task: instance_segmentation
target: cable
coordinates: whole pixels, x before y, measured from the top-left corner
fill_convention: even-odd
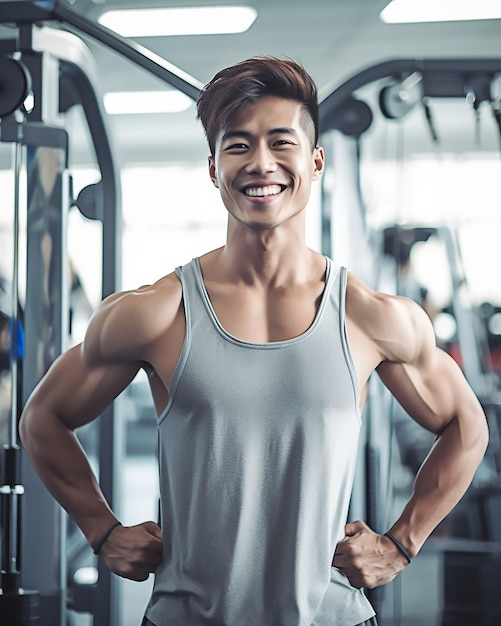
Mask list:
[[[492,110],[495,122],[496,122],[499,132],[499,147],[500,157],[501,155],[501,109],[500,105],[501,103],[494,103],[493,101],[492,106]]]
[[[430,103],[429,105],[430,100],[428,97],[424,97],[422,101],[425,113],[425,115],[428,125],[432,139],[434,143],[438,143],[439,141],[434,122],[431,110]]]

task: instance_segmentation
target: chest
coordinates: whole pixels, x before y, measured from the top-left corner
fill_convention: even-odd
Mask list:
[[[311,425],[316,430],[356,423],[358,389],[353,369],[338,326],[318,324],[299,337],[275,343],[257,344],[238,340],[199,320],[193,320],[189,343],[179,381],[175,379],[172,389],[176,414],[189,416],[189,422],[196,429],[207,429],[207,438],[212,440],[214,432],[242,432],[247,437],[255,437],[257,433],[266,432],[279,438],[287,428],[296,433]]]
[[[265,290],[254,287],[233,286],[222,289],[216,285],[207,285],[206,292],[208,302],[221,326],[231,335],[248,342],[261,343],[284,341],[300,336],[308,330],[314,322],[321,300],[324,283],[314,285],[291,286],[286,289],[277,288]]]
[[[257,413],[265,416],[275,412],[275,408],[287,406],[285,414],[289,416],[300,407],[299,413],[304,414],[304,406],[318,406],[320,415],[332,401],[336,406],[352,406],[356,394],[356,375],[353,369],[344,330],[344,316],[339,306],[339,285],[330,282],[291,288],[261,291],[251,288],[225,288],[200,282],[187,288],[185,294],[189,319],[185,357],[180,385],[187,390],[186,398],[198,397],[202,405],[212,406],[221,400],[237,407],[256,406],[256,402],[266,403]]]

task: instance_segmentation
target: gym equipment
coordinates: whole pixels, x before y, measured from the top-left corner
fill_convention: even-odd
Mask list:
[[[389,119],[399,119],[408,113],[422,98],[422,84],[423,78],[420,72],[416,71],[409,75],[399,82],[395,82],[382,88],[379,95],[379,103],[383,115]]]
[[[0,67],[5,86],[0,89],[0,141],[19,145],[19,159],[27,181],[27,274],[25,315],[26,353],[22,363],[24,400],[57,355],[64,350],[69,316],[68,263],[66,244],[66,218],[70,205],[76,205],[87,217],[102,222],[102,298],[119,289],[120,261],[120,187],[115,155],[99,91],[93,56],[76,33],[84,33],[195,99],[201,87],[193,78],[144,48],[75,13],[63,1],[0,1],[0,22],[12,27],[15,38],[0,40],[0,55],[6,56]],[[92,614],[95,626],[111,626],[119,623],[118,584],[116,577],[99,561],[99,585],[79,585],[72,580],[68,590],[66,578],[66,554],[78,557],[88,548],[83,538],[70,536],[66,545],[66,516],[47,492],[23,453],[19,451],[21,470],[26,494],[24,498],[24,519],[38,519],[38,533],[32,533],[27,522],[10,525],[13,530],[2,535],[6,545],[19,545],[18,553],[7,557],[5,587],[17,588],[17,561],[22,562],[20,588],[29,587],[38,590],[40,624],[64,626],[67,606]],[[71,196],[71,183],[67,167],[69,139],[64,124],[64,116],[74,105],[81,105],[88,125],[101,178],[96,185],[81,191],[75,202]],[[115,473],[120,439],[115,429],[114,409],[111,405],[99,421],[98,453],[99,479],[102,489],[112,506],[118,502]],[[1,507],[6,511],[16,508],[23,489],[14,471],[9,469],[5,493],[16,505]],[[8,626],[14,626],[27,618],[18,602],[12,609]],[[46,25],[55,21],[66,28],[52,29]],[[24,106],[27,95],[32,95],[33,106]],[[9,468],[15,466],[9,453]],[[13,432],[17,430],[17,414]],[[48,294],[42,285],[48,285]]]
[[[327,118],[326,122],[330,128],[339,130],[344,134],[351,137],[359,137],[369,129],[373,119],[372,109],[363,101],[350,96],[344,101],[340,105],[332,116]]]
[[[12,295],[10,323],[10,338],[11,404],[10,418],[8,428],[8,444],[4,446],[3,454],[4,470],[4,482],[0,489],[1,524],[2,532],[1,557],[1,574],[0,613],[10,626],[23,626],[37,622],[39,615],[39,592],[24,589],[21,585],[21,554],[22,500],[25,490],[20,478],[20,449],[17,443],[17,427],[19,414],[17,398],[19,364],[21,359],[19,336],[20,331],[18,311],[19,293],[19,243],[20,207],[21,145],[15,141],[13,154],[14,168],[14,218],[13,222],[14,238]],[[20,61],[10,57],[0,57],[0,119],[10,115],[20,108],[31,90],[31,78],[27,69]]]
[[[466,377],[483,404],[492,433],[498,433],[501,396],[492,389],[492,375],[484,369],[482,340],[475,314],[465,297],[465,277],[456,233],[452,228],[422,226],[407,230],[400,224],[386,231],[376,228],[368,213],[364,196],[365,189],[361,186],[362,156],[378,149],[370,139],[381,137],[381,144],[394,136],[388,129],[399,125],[404,118],[413,122],[412,116],[422,110],[435,148],[439,137],[432,111],[434,99],[456,99],[460,105],[477,113],[481,103],[489,103],[498,123],[501,119],[501,58],[479,59],[397,59],[372,66],[353,76],[340,85],[320,102],[320,142],[327,154],[326,167],[322,181],[322,251],[328,255],[335,251],[336,261],[347,267],[376,289],[397,294],[395,263],[384,258],[385,254],[407,255],[416,241],[425,241],[432,233],[442,240],[446,253],[453,292],[452,306],[457,328],[457,341]],[[391,418],[396,403],[378,378],[373,376],[369,384],[368,400],[365,406],[353,493],[350,508],[350,519],[363,519],[378,532],[384,532],[393,521],[394,449],[394,428]],[[401,590],[397,582],[367,592],[382,622],[393,619],[400,601]],[[489,451],[476,476],[472,491],[489,484],[496,476],[495,455],[499,453],[499,438],[492,437]],[[463,575],[449,567],[450,562],[468,568],[469,555],[456,559],[448,546],[447,565],[444,570],[447,593],[452,593],[455,581]],[[498,506],[490,519],[499,525],[499,500],[484,501]],[[458,508],[473,511],[475,507],[464,501]],[[404,146],[402,131],[395,152]],[[483,535],[484,547],[494,540]],[[390,263],[393,274],[384,274]],[[362,124],[361,117],[372,122]],[[491,572],[490,563],[485,567]]]
[[[352,136],[351,127],[343,124],[350,102],[360,99],[359,90],[371,84],[378,91],[374,102],[364,103],[370,108],[378,108],[386,119],[397,121],[403,117],[415,106],[422,106],[433,140],[438,142],[438,138],[431,111],[431,101],[435,98],[456,98],[465,99],[473,106],[476,115],[481,102],[488,102],[491,106],[493,115],[499,128],[501,137],[501,60],[494,58],[480,58],[476,59],[400,59],[388,61],[372,66],[355,75],[339,86],[320,102],[320,130],[321,134],[333,129],[338,129],[347,136]],[[370,123],[361,133],[365,133],[369,129]],[[478,129],[478,115],[475,118]]]
[[[0,119],[11,115],[15,110],[19,109],[28,96],[31,89],[31,77],[27,69],[21,61],[11,57],[5,56],[0,57]]]

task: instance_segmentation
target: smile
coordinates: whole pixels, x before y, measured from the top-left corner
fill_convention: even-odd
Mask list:
[[[253,187],[245,188],[243,191],[244,194],[251,197],[261,197],[277,195],[283,191],[287,187],[279,185],[268,185],[270,186],[257,187]]]

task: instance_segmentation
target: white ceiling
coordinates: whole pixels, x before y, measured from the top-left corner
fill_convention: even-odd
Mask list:
[[[501,58],[501,20],[418,24],[388,25],[379,20],[379,13],[388,0],[249,0],[245,2],[226,0],[217,2],[209,0],[147,0],[143,2],[128,0],[75,0],[69,4],[74,11],[94,20],[105,10],[128,7],[183,6],[223,4],[245,4],[257,8],[258,18],[246,33],[236,35],[142,38],[138,42],[205,84],[219,69],[253,55],[267,54],[291,57],[303,63],[317,82],[321,99],[344,81],[367,67],[387,60],[405,58]],[[179,114],[114,116],[112,127],[121,159],[128,162],[160,159],[177,160],[205,158],[207,152],[201,128],[195,120],[194,106]],[[96,59],[99,79],[102,91],[146,90],[163,89],[161,81],[83,35]],[[474,130],[458,128],[458,132],[467,132],[471,138]]]

